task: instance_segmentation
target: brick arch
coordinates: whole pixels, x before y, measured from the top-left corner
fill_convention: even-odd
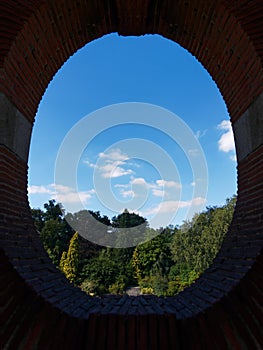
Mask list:
[[[1,314],[0,321],[1,347],[8,349],[71,349],[75,348],[88,349],[160,348],[165,349],[217,349],[263,348],[262,314],[263,284],[262,273],[263,261],[262,251],[263,239],[263,158],[262,154],[263,106],[263,40],[262,34],[263,4],[261,0],[219,1],[158,1],[122,1],[49,0],[16,2],[7,0],[0,5],[2,41],[1,45],[0,74],[1,87],[0,102],[1,143],[0,148],[1,170],[0,179],[1,183],[0,218],[1,240],[0,256],[1,266]],[[117,32],[122,35],[138,35],[157,33],[177,42],[198,58],[216,82],[226,102],[230,114],[236,141],[238,160],[238,199],[233,221],[222,248],[214,263],[195,284],[177,296],[166,299],[153,297],[93,299],[69,284],[50,262],[32,225],[27,198],[27,155],[32,125],[39,102],[48,84],[61,65],[78,49],[90,41],[110,32]]]

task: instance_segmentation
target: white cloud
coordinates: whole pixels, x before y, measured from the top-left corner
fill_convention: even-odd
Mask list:
[[[114,187],[120,189],[120,193],[124,198],[131,197],[136,197],[140,196],[142,190],[142,186],[146,188],[147,190],[149,187],[149,186],[144,178],[134,178],[132,177],[129,182],[130,183],[124,184],[115,184]],[[132,187],[133,189],[133,190],[131,189]]]
[[[161,179],[155,182],[155,184],[148,185],[150,186],[148,187],[152,188],[152,194],[157,197],[161,197],[170,198],[178,197],[178,189],[181,189],[182,187],[183,186],[179,183],[174,181],[170,181]]]
[[[127,190],[121,189],[120,194],[121,194],[123,198],[132,197],[136,196],[135,195],[134,191],[130,190]]]
[[[124,164],[118,161],[116,162],[109,163],[104,166],[100,167],[99,169],[102,174],[102,177],[107,178],[114,178],[121,177],[126,175],[130,175],[134,173],[133,170],[129,169],[125,170],[124,168],[119,166],[120,164]]]
[[[136,185],[147,186],[148,188],[148,185],[145,179],[143,178],[133,178],[131,181],[131,185]]]
[[[103,152],[99,153],[98,158],[98,160],[96,164],[94,164],[85,159],[84,163],[86,164],[90,167],[98,170],[103,178],[114,178],[121,177],[126,175],[130,175],[134,174],[134,172],[131,168],[125,169],[127,168],[123,167],[128,165],[126,161],[128,161],[129,157],[119,149],[113,149],[107,152]]]
[[[175,212],[180,208],[186,208],[192,206],[198,206],[206,203],[206,199],[201,197],[196,197],[191,200],[185,201],[164,201],[158,204],[157,206],[150,208],[144,212],[144,215],[153,215],[158,213],[159,214],[171,213]]]
[[[234,155],[232,155],[231,154],[230,159],[235,162],[237,161],[237,157],[235,153]]]
[[[76,191],[72,188],[67,186],[59,185],[54,185],[56,193],[56,199],[58,202],[65,203],[77,203],[81,201],[86,204],[95,192],[95,190],[94,189],[87,191]]]
[[[163,197],[164,195],[164,191],[163,190],[154,188],[153,190],[152,188],[152,194],[157,197]]]
[[[81,201],[86,204],[95,192],[95,190],[94,189],[86,191],[75,191],[73,188],[59,184],[57,184],[57,185],[53,183],[45,186],[43,185],[38,186],[34,185],[28,187],[28,193],[31,195],[43,194],[47,194],[51,196],[58,202],[65,203],[77,203]]]
[[[53,190],[52,190],[47,186],[41,185],[39,186],[35,185],[31,185],[33,186],[28,186],[28,194],[53,194]]]
[[[96,166],[97,165],[93,163],[88,160],[84,160],[83,163],[86,164],[91,168],[95,168]]]
[[[188,201],[189,205],[190,207],[190,205],[197,206],[202,205],[206,203],[206,199],[202,197],[196,197],[194,198],[190,201]]]
[[[181,184],[175,181],[170,181],[161,179],[157,180],[153,183],[148,183],[143,177],[133,178],[126,184],[115,184],[114,187],[120,189],[120,195],[125,196],[131,195],[134,197],[139,197],[142,191],[150,189],[153,196],[158,197],[172,198],[178,197],[178,189],[182,188]]]
[[[109,159],[116,161],[124,161],[129,159],[129,157],[119,149],[113,149],[108,152],[103,152],[99,153],[99,158],[104,158],[108,160]]]
[[[130,184],[115,184],[114,187],[117,188],[126,188],[130,187]]]
[[[179,206],[180,201],[163,201],[156,206],[148,209],[143,213],[146,215],[154,215],[158,213],[162,213],[160,214],[167,213],[176,212]]]
[[[179,189],[183,186],[179,183],[174,181],[158,180],[157,179],[156,184],[161,187],[162,185],[162,187],[175,188]]]
[[[235,151],[235,148],[234,137],[230,121],[226,120],[224,120],[218,125],[218,129],[224,131],[224,132],[221,136],[218,142],[218,146],[220,151],[222,151],[226,153],[233,151]]]
[[[148,187],[150,186],[146,181],[144,178],[136,178],[132,177],[129,182],[130,183],[122,184],[115,184],[114,187],[117,188],[129,188],[134,185],[137,186],[137,185],[142,186]]]

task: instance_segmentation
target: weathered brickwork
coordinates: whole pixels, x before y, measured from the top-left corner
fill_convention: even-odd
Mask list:
[[[262,90],[263,76],[261,61],[257,53],[262,53],[262,49],[257,46],[257,52],[247,33],[243,31],[241,25],[220,1],[135,1],[128,3],[124,1],[92,1],[88,7],[86,1],[70,1],[59,0],[43,2],[16,36],[15,44],[10,49],[3,63],[5,68],[2,78],[4,91],[15,104],[22,113],[32,120],[38,107],[39,101],[52,77],[69,56],[88,42],[105,34],[118,31],[122,35],[139,35],[149,33],[157,33],[177,42],[187,49],[199,59],[213,77],[226,101],[233,121],[241,115]],[[248,30],[252,37],[257,37],[260,29],[260,11],[250,13],[249,23],[242,18],[241,24]],[[5,21],[13,19],[18,10],[16,6],[12,9],[12,1],[6,1],[3,5],[5,12]],[[11,41],[12,35],[4,33],[7,41]],[[259,1],[254,1],[254,8],[261,6]],[[24,18],[31,7],[25,6]],[[234,6],[234,14],[240,18],[240,14]],[[21,22],[17,21],[15,28],[19,29]],[[233,7],[226,2],[230,9]]]
[[[263,143],[257,142],[257,147],[244,155],[238,165],[238,199],[233,221],[222,247],[213,264],[194,285],[172,298],[158,298],[153,296],[92,298],[71,285],[50,262],[32,225],[27,196],[27,165],[10,146],[0,140],[0,304],[0,349],[207,349],[263,349],[263,250]],[[78,49],[87,43],[107,33],[116,32],[122,35],[138,35],[157,33],[177,42],[198,58],[216,82],[225,100],[234,123],[246,112],[263,91],[263,37],[262,33],[263,13],[263,4],[261,0],[219,1],[195,0],[189,1],[149,0],[143,1],[103,0],[61,0],[21,1],[5,0],[0,3],[0,90],[20,113],[32,122],[42,96],[50,81],[62,64]]]

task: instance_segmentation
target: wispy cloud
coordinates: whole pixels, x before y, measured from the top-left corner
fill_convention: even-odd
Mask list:
[[[156,197],[165,197],[166,199],[171,198],[178,197],[178,189],[179,191],[182,187],[183,186],[179,183],[174,181],[161,180],[157,180],[155,183],[150,186],[152,189],[152,194]]]
[[[224,132],[223,133],[220,138],[218,142],[218,146],[219,150],[226,153],[231,152],[235,152],[235,147],[233,131],[229,120],[224,120],[216,127],[220,130]],[[230,158],[231,159],[235,161],[236,160],[236,156],[235,155],[231,155]]]
[[[182,187],[182,185],[176,181],[159,179],[152,183],[147,182],[144,178],[141,177],[137,178],[131,178],[128,184],[115,184],[114,187],[120,189],[120,194],[124,197],[131,196],[136,197],[140,196],[142,190],[150,190],[153,196],[158,197],[174,198],[175,194],[177,196],[178,192]]]
[[[33,194],[54,194],[54,190],[50,187],[53,185],[46,185],[48,186],[40,185],[31,185],[33,186],[28,186],[28,194],[32,195]]]
[[[65,203],[71,203],[69,204],[75,203],[82,202],[86,204],[88,203],[92,196],[95,192],[95,190],[93,189],[86,191],[76,191],[72,188],[67,186],[52,183],[54,184],[44,185],[39,185],[41,186],[33,185],[28,187],[28,193],[31,195],[44,194],[48,194],[58,202]]]
[[[207,132],[207,129],[203,130],[198,130],[195,134],[196,138],[199,139],[205,136]]]
[[[163,189],[153,188],[152,190],[152,194],[156,197],[163,197],[164,195],[164,191]]]
[[[237,157],[235,153],[234,155],[231,155],[230,158],[231,160],[236,162],[237,161]]]
[[[161,180],[157,180],[156,183],[157,186],[161,187],[161,186],[169,188],[175,188],[179,189],[183,186],[179,183],[174,181]]]
[[[125,184],[115,184],[114,187],[118,189],[120,194],[123,198],[132,197],[139,197],[143,187],[143,190],[147,190],[149,187],[149,186],[145,179],[141,177],[139,178],[137,178],[131,177],[129,182]]]
[[[95,164],[87,160],[84,161],[89,167],[97,169],[103,178],[116,178],[121,177],[127,175],[131,175],[135,173],[131,168],[127,168],[128,164],[129,156],[121,151],[120,149],[113,149],[108,152],[103,152],[99,153],[97,163]]]
[[[201,197],[196,197],[191,200],[185,201],[164,201],[158,204],[158,205],[148,209],[142,214],[147,215],[154,215],[158,213],[160,214],[171,213],[175,212],[180,208],[186,208],[192,206],[199,206],[206,203],[206,199]]]
[[[122,190],[120,191],[123,198],[132,197],[136,196],[135,195],[134,191],[130,190]]]
[[[117,188],[126,188],[130,187],[130,183],[128,184],[115,184],[114,187]]]

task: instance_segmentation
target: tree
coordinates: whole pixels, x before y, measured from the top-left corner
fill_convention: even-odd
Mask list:
[[[95,284],[99,287],[98,290],[103,293],[107,292],[110,285],[114,284],[117,278],[119,272],[118,267],[115,262],[108,254],[106,249],[103,249],[98,257],[94,257],[86,260],[86,262],[83,266],[80,272],[80,283],[86,280],[95,282]]]
[[[110,225],[110,221],[107,216],[101,216],[99,211],[82,210],[73,214],[69,213],[65,216],[66,221],[77,231],[78,231],[79,235],[90,242],[103,245],[107,242],[108,236],[108,228]]]
[[[41,232],[45,224],[45,214],[42,210],[38,208],[39,209],[31,209],[31,213],[33,220],[34,224],[36,228],[39,233]]]
[[[116,247],[132,247],[145,240],[145,231],[148,225],[148,223],[146,219],[139,215],[134,213],[130,213],[126,208],[121,215],[112,217],[112,224],[113,230],[115,237],[115,243]]]
[[[126,208],[121,215],[120,213],[118,216],[114,216],[112,219],[112,225],[113,227],[122,228],[129,228],[134,227],[148,223],[147,222],[147,220],[141,216],[137,214],[133,213],[130,213]]]
[[[49,200],[49,202],[44,204],[45,212],[45,221],[58,219],[58,221],[62,221],[63,217],[63,214],[62,205],[58,203],[53,199],[51,200]]]
[[[76,281],[78,271],[79,257],[79,250],[78,233],[76,232],[73,236],[70,241],[69,248],[67,252],[63,252],[60,262],[60,267],[61,271],[65,274],[66,278],[72,283]]]
[[[61,258],[62,252],[68,249],[69,242],[73,234],[72,230],[65,221],[59,221],[59,219],[49,219],[45,224],[40,234],[40,236],[43,242],[44,247],[51,259],[53,263],[58,267],[60,259]]]
[[[67,252],[65,251],[63,251],[60,261],[59,266],[60,270],[64,273],[64,267],[67,257]]]
[[[165,231],[154,238],[142,244],[139,244],[135,249],[133,253],[132,262],[134,269],[136,279],[140,282],[140,280],[150,275],[165,275],[168,273],[170,265],[172,264],[170,245],[171,236]],[[153,229],[147,229],[147,231],[153,231]]]
[[[34,223],[37,230],[40,234],[40,238],[41,238],[45,249],[55,265],[58,267],[62,252],[68,249],[69,242],[73,234],[73,232],[71,228],[68,224],[63,217],[63,210],[61,209],[61,205],[56,203],[55,200],[49,200],[49,202],[44,204],[45,212],[40,209],[31,209],[31,212]]]
[[[173,241],[171,245],[172,257],[175,264],[170,270],[170,279],[179,283],[185,286],[193,282],[204,270],[210,266],[213,260],[219,251],[232,219],[236,200],[235,195],[231,199],[226,199],[226,204],[221,207],[207,207],[205,211],[199,214],[196,214],[191,221],[184,224],[174,236]]]

